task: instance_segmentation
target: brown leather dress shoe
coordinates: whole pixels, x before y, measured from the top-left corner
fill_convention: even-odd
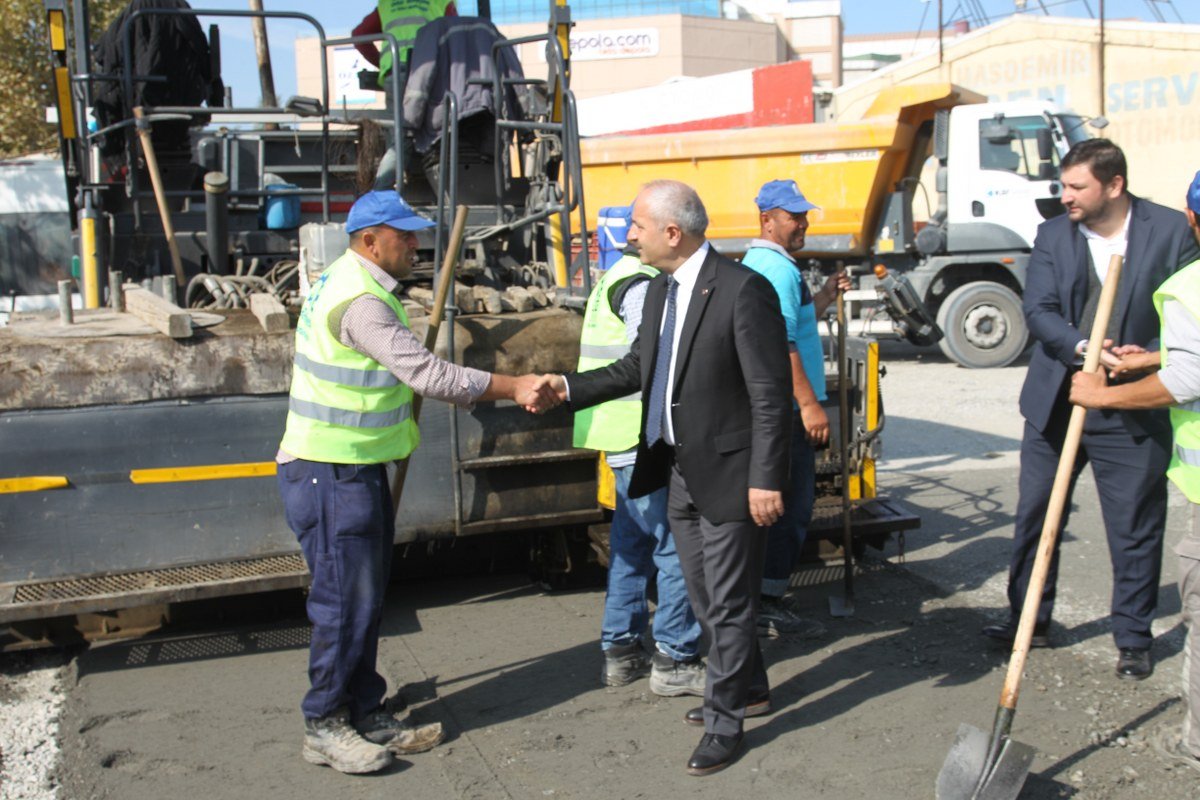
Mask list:
[[[744,717],[748,718],[768,715],[772,710],[770,696],[768,695],[762,698],[750,700],[745,710]],[[703,706],[693,708],[686,712],[684,720],[687,725],[704,726]]]
[[[695,776],[702,776],[714,773],[723,769],[733,762],[743,742],[743,735],[729,736],[705,733],[688,762],[687,769],[688,774]]]

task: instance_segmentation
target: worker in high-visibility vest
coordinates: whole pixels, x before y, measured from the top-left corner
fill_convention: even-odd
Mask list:
[[[305,720],[304,760],[348,773],[374,772],[390,764],[394,754],[418,753],[436,746],[444,737],[440,724],[410,727],[384,706],[387,682],[375,669],[380,623],[393,546],[395,517],[386,470],[387,463],[408,458],[421,440],[412,412],[413,392],[466,407],[477,401],[511,399],[528,407],[537,401],[537,376],[509,377],[456,365],[434,356],[410,330],[405,310],[397,294],[400,279],[408,275],[417,255],[417,231],[435,224],[419,215],[392,190],[366,193],[351,208],[346,224],[350,246],[312,285],[299,318],[286,428],[276,459],[286,519],[297,537],[312,577],[306,610],[313,625],[309,664],[310,688],[301,705]]]
[[[386,91],[390,85],[388,77],[394,67],[401,71],[400,87],[402,94],[408,71],[408,58],[419,30],[428,22],[444,16],[458,16],[454,0],[379,0],[376,9],[367,15],[351,32],[352,37],[388,33],[395,37],[400,64],[393,65],[390,45],[385,41],[377,45],[371,42],[359,43],[354,46],[369,63],[379,69],[378,86]],[[402,98],[398,97],[392,100],[399,103]]]
[[[453,0],[379,0],[377,8],[367,15],[352,31],[351,36],[390,33],[396,40],[399,62],[394,65],[390,45],[386,40],[377,45],[371,42],[358,43],[354,46],[370,64],[378,68],[377,85],[384,92],[387,109],[392,109],[394,104],[402,104],[409,73],[409,59],[417,34],[426,23],[444,16],[457,17],[457,11]],[[389,145],[376,168],[376,176],[372,189],[383,190],[396,187],[398,179],[398,156],[394,145]],[[403,144],[406,164],[410,156],[411,145]],[[398,89],[391,77],[393,69],[397,75]]]
[[[1154,293],[1153,300],[1161,321],[1161,354],[1133,346],[1113,349],[1122,359],[1111,372],[1112,377],[1152,372],[1141,380],[1107,386],[1103,371],[1092,373],[1076,372],[1072,379],[1070,401],[1085,408],[1134,410],[1169,407],[1174,446],[1166,476],[1183,492],[1189,502],[1189,527],[1175,550],[1179,560],[1179,583],[1186,634],[1183,663],[1183,689],[1187,707],[1182,728],[1172,727],[1159,733],[1154,744],[1163,754],[1200,772],[1200,261],[1195,261],[1173,274]],[[1186,215],[1193,234],[1200,244],[1200,171],[1188,189]]]
[[[603,451],[615,477],[616,497],[610,533],[610,559],[601,634],[604,663],[601,679],[606,686],[622,686],[650,673],[650,690],[659,696],[703,695],[707,670],[699,654],[700,627],[690,604],[678,554],[667,521],[667,487],[640,498],[628,497],[642,417],[641,397],[636,394],[575,411],[574,446]],[[627,354],[641,324],[643,302],[649,281],[658,271],[642,264],[635,251],[629,248],[601,277],[587,301],[580,343],[579,372],[607,366]],[[653,629],[655,644],[650,656],[641,642],[649,623],[647,586],[656,576],[657,600]]]

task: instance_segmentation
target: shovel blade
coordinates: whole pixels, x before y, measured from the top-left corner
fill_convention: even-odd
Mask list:
[[[853,596],[835,596],[831,595],[828,599],[829,603],[830,615],[836,618],[852,617],[855,613],[855,608]]]
[[[936,800],[1016,800],[1027,776],[1035,754],[1034,748],[1005,737],[994,765],[986,764],[990,741],[990,736],[972,725],[961,724],[954,742],[939,773],[936,788]]]

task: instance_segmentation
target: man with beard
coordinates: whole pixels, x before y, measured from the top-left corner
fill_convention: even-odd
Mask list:
[[[1004,622],[983,628],[984,635],[1011,644],[1029,580],[1070,415],[1069,390],[1072,376],[1081,366],[1111,255],[1123,255],[1125,261],[1106,339],[1121,346],[1157,350],[1158,324],[1151,293],[1177,270],[1197,259],[1200,253],[1183,214],[1129,194],[1125,158],[1119,147],[1105,139],[1092,139],[1076,144],[1062,160],[1062,200],[1067,212],[1039,226],[1026,276],[1024,312],[1036,345],[1020,397],[1020,409],[1025,420],[1019,480],[1019,492],[1008,586],[1010,615]],[[1113,568],[1112,629],[1118,655],[1115,674],[1123,680],[1141,680],[1152,674],[1151,629],[1157,602],[1166,509],[1166,471],[1170,458],[1170,422],[1164,410],[1089,410],[1070,487],[1086,463],[1092,462]],[[1060,537],[1057,541],[1037,615],[1032,647],[1045,647],[1055,596]],[[1116,366],[1117,357],[1106,350],[1100,361],[1107,369]]]
[[[1174,453],[1167,474],[1189,501],[1190,525],[1175,550],[1179,560],[1179,588],[1186,635],[1183,651],[1183,693],[1187,706],[1182,727],[1167,726],[1155,738],[1156,748],[1170,759],[1200,772],[1200,260],[1179,271],[1154,292],[1154,302],[1162,321],[1161,352],[1133,352],[1125,355],[1111,373],[1114,377],[1128,373],[1148,373],[1147,379],[1107,387],[1103,372],[1074,374],[1069,400],[1088,409],[1143,409],[1169,407],[1174,439]],[[1195,239],[1200,242],[1200,171],[1188,188],[1186,216]]]

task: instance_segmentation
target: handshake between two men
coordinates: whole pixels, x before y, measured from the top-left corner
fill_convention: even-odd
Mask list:
[[[527,375],[511,378],[497,375],[492,379],[513,381],[509,396],[531,414],[543,414],[568,400],[565,376],[559,374]],[[758,526],[770,526],[783,516],[784,508],[782,493],[750,487],[748,502],[751,517]]]
[[[565,378],[561,375],[549,374],[538,375],[528,374],[521,376],[507,379],[513,382],[512,396],[515,402],[530,413],[541,414],[565,402],[567,398]],[[498,375],[493,378],[498,379],[504,377]]]

